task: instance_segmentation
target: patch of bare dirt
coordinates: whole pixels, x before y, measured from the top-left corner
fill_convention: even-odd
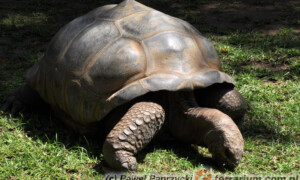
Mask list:
[[[253,67],[260,68],[265,68],[270,70],[271,71],[285,71],[289,69],[289,65],[285,64],[278,65],[266,63],[267,62],[251,62],[253,63],[243,66],[243,68]]]
[[[280,24],[272,24],[270,25],[264,25],[264,27],[261,27],[260,30],[265,34],[275,35],[275,34],[279,33],[282,27]]]
[[[272,64],[265,62],[252,62],[245,65],[241,67],[246,68],[252,67],[259,68],[264,68],[269,70],[273,72],[285,72],[289,73],[289,65],[287,64],[279,64],[281,65]],[[271,78],[269,78],[260,84],[265,85],[271,84],[275,85],[280,86],[284,85],[284,82],[280,81],[276,81],[278,80]]]

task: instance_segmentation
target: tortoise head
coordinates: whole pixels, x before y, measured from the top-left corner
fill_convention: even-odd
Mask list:
[[[225,166],[229,168],[233,168],[237,166],[240,162],[243,155],[244,149],[244,143],[243,138],[240,132],[235,130],[231,126],[223,125],[220,129],[216,129],[209,131],[206,135],[205,140],[209,150],[212,154],[214,159],[221,165],[225,164]]]

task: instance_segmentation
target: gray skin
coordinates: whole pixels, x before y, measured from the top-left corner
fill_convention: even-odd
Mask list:
[[[242,135],[234,122],[242,118],[246,110],[246,103],[241,94],[234,89],[233,78],[222,72],[221,64],[214,48],[210,42],[205,38],[192,26],[186,22],[159,12],[132,0],[126,0],[117,5],[109,5],[98,8],[81,17],[74,20],[61,29],[53,38],[43,59],[28,71],[26,79],[26,85],[19,87],[9,92],[4,101],[3,110],[16,114],[25,108],[37,106],[43,102],[50,105],[58,117],[75,130],[81,133],[92,133],[105,136],[103,148],[104,158],[108,165],[114,169],[136,171],[137,167],[135,155],[149,144],[154,137],[163,129],[169,131],[174,137],[183,142],[207,147],[218,163],[234,167],[238,165],[242,157],[244,144]]]

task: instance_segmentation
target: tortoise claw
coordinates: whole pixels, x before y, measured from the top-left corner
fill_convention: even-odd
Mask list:
[[[2,109],[4,112],[8,112],[12,114],[14,116],[15,116],[20,112],[21,112],[25,109],[25,105],[19,100],[18,99],[14,94],[15,93],[10,93],[5,97],[4,102],[4,104],[2,108]]]
[[[126,170],[131,171],[135,171],[133,172],[137,171],[137,165],[136,158],[132,156],[133,157],[127,157],[127,158],[126,162],[122,163],[122,165],[120,165],[126,169]]]
[[[20,101],[16,100],[13,105],[12,108],[11,113],[13,116],[17,116],[19,112],[20,112],[24,111],[25,107]]]

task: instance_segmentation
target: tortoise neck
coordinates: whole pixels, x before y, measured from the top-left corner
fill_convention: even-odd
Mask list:
[[[185,114],[190,108],[194,108],[199,106],[198,105],[195,99],[194,93],[191,91],[192,92],[187,92],[181,91],[179,92],[169,92],[168,97],[168,121],[171,121],[171,124],[176,124],[184,119],[186,119]]]
[[[171,92],[169,96],[170,105],[171,105],[170,109],[174,108],[173,112],[174,111],[177,109],[181,111],[186,112],[189,108],[198,107],[198,105],[195,98],[194,92],[190,91],[181,91],[177,92]],[[175,107],[172,106],[176,105],[175,106]]]

